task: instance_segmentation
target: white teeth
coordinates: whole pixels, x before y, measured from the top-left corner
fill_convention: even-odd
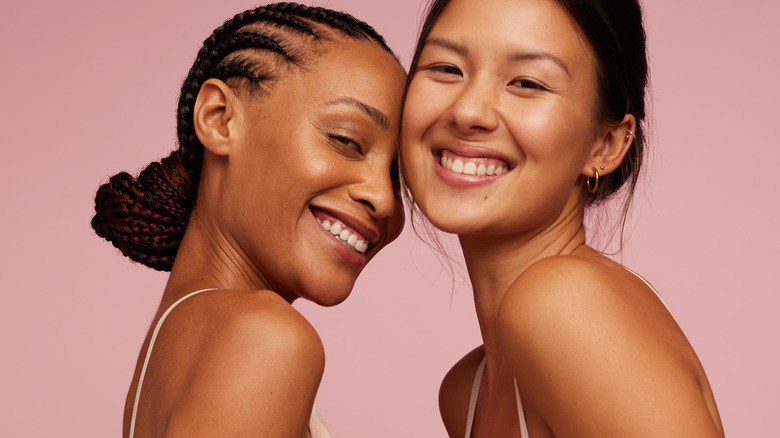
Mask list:
[[[508,172],[509,171],[508,167],[501,166],[501,164],[480,162],[485,159],[479,159],[475,161],[459,158],[452,158],[449,153],[443,153],[440,159],[440,165],[456,173],[468,175],[491,176],[498,176]],[[498,160],[490,160],[494,161]]]
[[[363,253],[365,252],[368,246],[368,244],[366,241],[360,240],[356,243],[355,248],[358,252]]]
[[[323,220],[317,219],[324,229],[337,238],[349,247],[360,253],[364,253],[368,248],[369,245],[367,241],[361,238],[359,234],[348,229],[341,223],[337,221],[332,222],[328,220]]]
[[[464,165],[462,161],[458,159],[454,159],[451,169],[451,170],[456,173],[463,173],[463,171]]]

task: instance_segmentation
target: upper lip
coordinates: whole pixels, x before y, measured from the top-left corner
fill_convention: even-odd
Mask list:
[[[333,217],[355,231],[372,244],[374,244],[380,239],[381,235],[377,228],[371,224],[345,212],[336,210],[330,208],[314,205],[311,208],[320,210]]]
[[[514,168],[514,162],[509,157],[502,153],[493,149],[480,145],[470,144],[455,140],[451,140],[451,141],[436,143],[432,150],[435,155],[440,155],[441,150],[447,150],[464,157],[471,158],[490,158],[504,161]]]

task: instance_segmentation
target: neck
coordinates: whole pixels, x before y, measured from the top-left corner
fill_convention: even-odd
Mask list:
[[[161,306],[165,308],[179,298],[192,291],[207,288],[249,290],[273,289],[272,284],[235,242],[218,229],[210,218],[202,214],[196,206],[193,212],[179,250],[166,287]],[[287,299],[291,302],[295,299]]]
[[[484,344],[487,367],[486,374],[488,387],[492,388],[502,363],[502,355],[498,347],[496,327],[499,308],[507,291],[518,277],[535,262],[550,256],[570,254],[585,244],[585,232],[583,226],[583,209],[579,208],[574,210],[543,230],[513,235],[488,236],[480,235],[459,236],[466,264],[473,289],[476,312]]]

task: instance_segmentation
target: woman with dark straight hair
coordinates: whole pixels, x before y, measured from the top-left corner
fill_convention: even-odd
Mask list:
[[[624,217],[637,182],[645,146],[645,94],[648,72],[642,12],[637,0],[435,0],[424,22],[407,83],[402,121],[402,174],[413,203],[437,229],[458,235],[472,286],[483,344],[467,354],[447,373],[440,388],[440,412],[450,437],[723,437],[723,431],[713,393],[695,352],[651,285],[638,275],[587,245],[584,212],[615,196],[624,196]]]
[[[92,227],[134,261],[171,273],[158,310],[139,357],[126,402],[123,437],[203,437],[208,436],[329,437],[313,405],[324,367],[324,348],[314,328],[290,305],[299,297],[328,307],[347,299],[362,268],[379,250],[399,235],[404,219],[400,203],[396,161],[401,99],[406,74],[379,34],[366,24],[343,12],[280,2],[238,14],[208,36],[183,84],[177,113],[178,149],[133,177],[123,171],[98,190]]]

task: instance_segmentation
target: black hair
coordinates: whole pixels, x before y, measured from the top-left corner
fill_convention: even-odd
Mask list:
[[[158,270],[170,271],[194,206],[203,161],[203,146],[195,134],[193,119],[195,101],[203,83],[210,78],[220,79],[229,84],[245,85],[251,89],[268,88],[285,69],[304,68],[308,60],[305,56],[307,45],[327,38],[334,33],[375,44],[395,57],[383,38],[370,26],[346,13],[293,3],[275,3],[242,12],[227,21],[205,40],[181,88],[177,112],[177,127],[178,149],[160,161],[152,163],[135,178],[126,172],[119,173],[98,189],[95,199],[95,215],[90,223],[96,233],[110,242],[130,259]]]

